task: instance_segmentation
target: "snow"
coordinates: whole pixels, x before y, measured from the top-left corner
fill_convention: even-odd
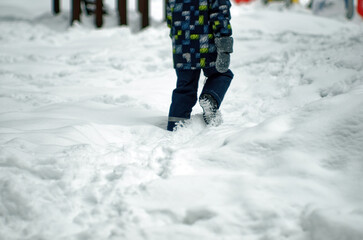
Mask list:
[[[115,12],[106,18],[104,29],[94,29],[91,18],[83,16],[82,23],[69,27],[69,3],[64,1],[61,15],[51,16],[50,1],[1,0],[0,8],[0,239],[158,239],[188,239],[351,240],[363,240],[363,107],[363,20],[356,14],[352,21],[345,20],[343,11],[336,11],[334,16],[314,15],[299,4],[287,10],[278,2],[265,7],[258,2],[247,5],[233,5],[232,12],[235,44],[231,64],[235,77],[222,105],[223,124],[217,127],[205,127],[199,105],[194,108],[192,119],[174,133],[165,131],[171,95],[176,79],[172,68],[171,45],[166,26],[161,20],[163,14],[161,1],[153,0],[151,4],[152,26],[140,32],[134,1],[129,4],[130,27],[117,27]],[[114,8],[114,1],[106,1],[110,9]]]

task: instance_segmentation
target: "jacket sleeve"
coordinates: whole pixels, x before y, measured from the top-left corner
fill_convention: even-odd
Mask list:
[[[170,29],[171,28],[172,20],[172,12],[170,4],[170,0],[167,0],[166,7],[166,17],[167,25]]]
[[[212,26],[213,31],[214,35],[215,38],[224,37],[228,37],[232,35],[232,30],[230,22],[231,17],[230,10],[231,4],[229,0],[209,0],[210,18],[210,23]]]

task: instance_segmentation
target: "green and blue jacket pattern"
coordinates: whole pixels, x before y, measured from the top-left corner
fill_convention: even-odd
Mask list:
[[[232,29],[230,23],[231,16],[230,11],[231,4],[229,0],[169,0],[167,4],[167,23],[170,30],[170,36],[172,40],[174,68],[187,70],[190,69],[196,69],[214,67],[217,55],[217,50],[214,41],[215,38],[224,37],[228,37],[232,35]]]

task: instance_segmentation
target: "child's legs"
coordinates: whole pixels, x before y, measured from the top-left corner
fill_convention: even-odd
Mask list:
[[[215,67],[211,67],[213,68],[207,68],[203,69],[204,74],[207,78],[207,80],[203,88],[201,95],[204,94],[209,94],[214,97],[218,104],[218,109],[221,104],[226,93],[234,76],[231,70],[226,71],[228,72],[222,73],[218,72]]]
[[[175,126],[175,123],[181,120],[189,119],[192,111],[193,106],[197,103],[197,97],[198,83],[200,75],[201,70],[176,70],[177,78],[177,86],[174,90],[172,96],[172,101],[169,112],[168,126],[167,129],[171,132]]]

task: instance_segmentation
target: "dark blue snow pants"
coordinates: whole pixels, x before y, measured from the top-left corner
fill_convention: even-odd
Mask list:
[[[201,72],[201,69],[191,70],[184,70],[176,69],[177,79],[177,85],[172,94],[172,102],[170,107],[169,114],[167,130],[172,131],[178,121],[182,121],[190,118],[192,110],[197,101],[198,84]],[[220,106],[233,78],[233,73],[229,70],[225,73],[221,73],[216,70],[214,66],[211,68],[204,68],[203,71],[204,74],[207,79],[205,84],[202,90],[201,94],[209,94],[214,97],[218,104],[218,108]]]

